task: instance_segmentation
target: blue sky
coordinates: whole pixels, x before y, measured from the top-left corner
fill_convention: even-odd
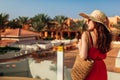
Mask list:
[[[81,12],[91,13],[93,10],[97,9],[101,10],[107,14],[109,16],[113,16],[120,15],[120,0],[0,0],[0,13],[6,13],[10,15],[10,19],[17,18],[19,16],[33,17],[34,16],[40,13],[42,13],[46,14],[52,18],[57,15],[62,15],[72,18],[80,18],[80,16],[78,14]]]

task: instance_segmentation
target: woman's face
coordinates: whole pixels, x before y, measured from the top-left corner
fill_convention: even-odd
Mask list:
[[[94,22],[90,19],[87,19],[88,30],[93,30],[95,25],[94,26]]]

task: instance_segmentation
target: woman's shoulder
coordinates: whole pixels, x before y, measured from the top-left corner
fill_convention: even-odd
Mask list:
[[[89,31],[85,31],[82,33],[82,37],[88,37],[89,35]]]
[[[82,33],[82,37],[80,37],[84,40],[87,40],[88,42],[89,38],[89,31],[85,31]]]

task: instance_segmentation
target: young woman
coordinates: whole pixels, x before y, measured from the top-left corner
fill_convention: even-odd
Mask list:
[[[104,59],[106,58],[106,54],[110,49],[110,45],[112,40],[112,36],[108,25],[109,25],[109,21],[108,18],[102,11],[98,10],[95,10],[89,15],[90,14],[80,13],[80,16],[84,17],[86,20],[86,22],[88,26],[88,31],[83,32],[81,39],[78,44],[79,44],[79,54],[81,58],[86,59],[88,57],[90,57],[93,61],[94,59],[94,64],[92,69],[88,76],[87,76],[85,80],[107,80],[107,73],[106,66],[103,60]]]

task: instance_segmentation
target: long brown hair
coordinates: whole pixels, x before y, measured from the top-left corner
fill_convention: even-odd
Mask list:
[[[95,22],[96,29],[98,34],[97,45],[98,45],[97,48],[103,53],[105,53],[109,51],[111,47],[112,35],[103,24]]]

